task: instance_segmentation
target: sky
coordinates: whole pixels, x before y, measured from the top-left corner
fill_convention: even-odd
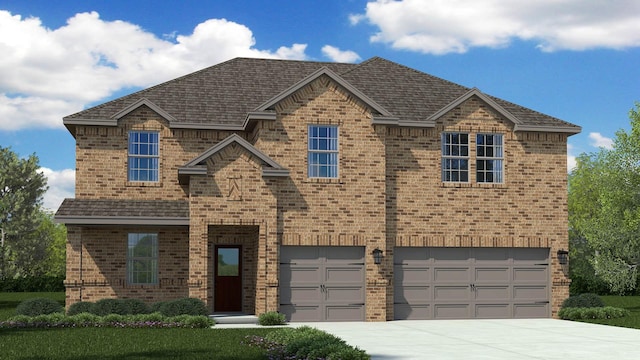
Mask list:
[[[75,141],[63,125],[62,118],[95,105],[239,56],[356,63],[378,56],[518,104],[581,126],[582,133],[570,137],[568,143],[568,172],[574,166],[577,155],[611,147],[616,131],[630,129],[628,113],[640,99],[640,0],[540,0],[523,2],[510,0],[316,0],[296,1],[274,0],[195,1],[103,0],[26,1],[0,0],[0,146],[9,147],[23,158],[35,153],[40,159],[41,171],[47,176],[49,188],[42,201],[45,208],[55,211],[65,197],[74,197],[75,161]]]

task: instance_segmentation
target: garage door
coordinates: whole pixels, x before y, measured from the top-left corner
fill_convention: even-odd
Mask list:
[[[394,259],[394,319],[514,318],[542,318],[550,316],[549,300],[550,280],[548,260],[549,249],[543,248],[404,248],[395,248]]]
[[[365,317],[365,290],[364,247],[324,247],[282,246],[280,253],[280,312],[285,314],[290,321],[363,321]]]

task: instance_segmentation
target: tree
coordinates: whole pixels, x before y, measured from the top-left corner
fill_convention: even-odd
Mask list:
[[[0,231],[1,235],[0,246],[0,279],[7,277],[7,256],[11,254],[12,244],[19,243],[38,229],[39,215],[42,197],[47,189],[45,176],[39,172],[39,161],[35,154],[30,155],[27,159],[21,159],[9,148],[0,147]]]
[[[638,278],[638,266],[640,262],[640,103],[635,103],[635,109],[630,110],[631,129],[629,133],[622,130],[617,131],[612,150],[602,148],[596,153],[580,155],[577,159],[577,166],[569,177],[569,215],[570,225],[575,237],[585,239],[592,254],[588,257],[597,277],[606,282],[612,292],[623,294],[635,290]]]

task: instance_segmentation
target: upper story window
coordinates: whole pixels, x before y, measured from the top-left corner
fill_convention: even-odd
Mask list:
[[[127,282],[130,284],[158,284],[158,234],[154,233],[128,233],[128,244],[126,270],[127,270]]]
[[[503,136],[500,134],[476,134],[476,181],[479,183],[503,183]]]
[[[327,125],[310,125],[308,129],[308,177],[313,178],[338,178],[338,127]]]
[[[469,135],[465,133],[459,133],[447,132],[442,134],[442,181],[447,182],[469,182]]]
[[[128,181],[155,182],[159,181],[159,134],[156,132],[142,131],[129,131],[128,148]]]

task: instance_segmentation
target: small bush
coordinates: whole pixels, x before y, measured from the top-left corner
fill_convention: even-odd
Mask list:
[[[268,358],[279,359],[318,359],[363,360],[371,358],[363,351],[346,344],[343,340],[335,336],[314,328],[304,326],[302,327],[293,329],[287,328],[277,330],[268,334],[263,338],[256,336],[249,338],[249,345],[259,347],[266,350]]]
[[[183,298],[185,299],[180,299],[163,303],[160,307],[160,312],[164,315],[170,317],[181,315],[204,316],[208,315],[208,311],[205,304],[201,300],[193,298]]]
[[[601,307],[605,306],[604,302],[598,295],[591,293],[586,293],[566,298],[562,305],[562,308],[580,308]]]
[[[625,309],[606,306],[608,307],[584,307],[578,308],[564,307],[559,311],[558,315],[561,319],[568,320],[576,320],[599,319],[608,319],[624,317],[630,315],[630,311]]]
[[[259,315],[258,323],[263,326],[271,326],[282,325],[286,324],[286,318],[284,314],[281,314],[275,311],[271,311]]]
[[[95,324],[99,324],[101,320],[101,317],[87,312],[77,314],[68,317],[71,323],[77,327],[86,327],[95,326]]]
[[[20,315],[10,318],[9,320],[0,322],[0,329],[5,328],[54,328],[77,327],[107,327],[130,328],[209,328],[216,323],[214,321],[205,316],[192,316],[184,315],[180,317],[172,318],[168,318],[159,314],[150,314],[128,315],[111,314],[103,317],[87,313],[83,313],[72,316],[66,316],[61,313],[52,313],[54,314],[42,315],[32,317],[24,315]]]
[[[137,299],[123,299],[121,301],[123,305],[126,314],[146,314],[150,312],[149,306],[141,300]]]
[[[94,304],[91,302],[81,301],[75,303],[70,306],[67,312],[67,315],[70,316],[76,315],[82,313],[93,313],[93,308]]]
[[[102,316],[113,314],[126,315],[126,309],[122,301],[118,299],[101,299],[96,302],[93,307],[93,311],[92,311],[95,315]]]
[[[64,313],[64,310],[61,304],[54,300],[46,298],[32,298],[34,299],[29,299],[22,302],[16,307],[16,314],[19,315],[35,316],[56,313]]]
[[[167,303],[163,301],[159,301],[161,302],[156,302],[151,304],[150,308],[150,312],[153,313],[159,313],[161,312],[161,308]]]

